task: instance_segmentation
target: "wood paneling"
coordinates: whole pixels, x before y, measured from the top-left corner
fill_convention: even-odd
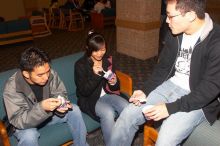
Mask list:
[[[209,13],[211,17],[214,21],[215,22],[219,24],[220,24],[220,0],[208,0],[207,3],[207,8],[206,9],[208,13]]]

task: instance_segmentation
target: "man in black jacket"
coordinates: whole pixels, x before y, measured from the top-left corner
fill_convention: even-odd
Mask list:
[[[205,0],[167,0],[167,9],[166,7],[167,16],[166,21],[170,29],[166,36],[164,47],[159,58],[159,62],[153,72],[151,77],[145,85],[143,90],[139,90],[135,91],[130,99],[131,104],[123,110],[114,127],[112,133],[110,145],[115,145],[126,146],[130,145],[137,130],[139,125],[142,125],[146,120],[152,120],[156,121],[163,120],[156,144],[158,146],[168,146],[179,145],[202,121],[207,120],[211,125],[215,121],[220,110],[220,101],[218,97],[220,92],[220,27],[213,22],[207,13],[205,13]],[[142,103],[146,101],[146,105]]]

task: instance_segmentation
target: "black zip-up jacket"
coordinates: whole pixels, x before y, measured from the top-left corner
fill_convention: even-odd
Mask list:
[[[206,117],[210,124],[213,124],[215,120],[216,120],[220,110],[220,102],[219,98],[220,90],[220,26],[216,24],[215,25],[206,13],[205,26],[201,36],[199,40],[196,44],[193,51],[191,59],[190,70],[189,83],[191,92],[187,95],[183,96],[179,99],[174,102],[170,103],[165,103],[170,115],[177,112],[189,112],[193,110],[202,109]],[[159,58],[159,61],[154,70],[150,79],[145,83],[144,90],[145,94],[147,95],[158,86],[168,79],[174,75],[175,71],[175,64],[177,57],[178,51],[180,50],[182,38],[182,34],[175,36],[168,32],[166,37],[164,46]]]
[[[90,58],[85,55],[77,61],[75,65],[75,74],[76,92],[78,99],[77,103],[82,111],[86,113],[94,119],[98,121],[100,119],[96,116],[95,111],[95,106],[97,102],[97,101],[100,97],[101,92],[102,88],[103,88],[106,93],[109,94],[113,94],[106,90],[106,84],[108,84],[110,90],[113,91],[119,91],[120,87],[119,79],[117,79],[117,81],[115,85],[110,85],[106,79],[101,76],[98,75],[93,72],[93,62]],[[107,71],[109,66],[112,65],[112,71],[115,72],[114,65],[109,62],[108,59],[109,57],[105,55],[102,60],[103,60],[102,66],[105,71]]]

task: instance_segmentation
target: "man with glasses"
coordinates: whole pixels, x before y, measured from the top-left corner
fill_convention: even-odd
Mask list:
[[[74,146],[87,146],[86,137],[86,128],[82,117],[81,112],[78,106],[72,104],[67,100],[62,103],[63,100],[57,97],[65,97],[67,94],[66,88],[56,72],[50,68],[50,60],[47,54],[43,51],[35,47],[32,47],[27,49],[22,53],[20,61],[20,68],[15,74],[10,77],[5,86],[3,94],[4,103],[6,108],[7,114],[9,121],[14,127],[15,130],[13,134],[18,140],[18,146],[39,146],[38,139],[40,137],[39,128],[57,123],[61,123],[65,122],[67,123],[72,134],[72,137],[74,141]]]
[[[202,122],[206,120],[212,125],[215,121],[220,110],[220,105],[218,96],[220,92],[220,29],[219,25],[214,24],[212,20],[206,12],[205,14],[205,0],[167,0],[167,9],[166,7],[167,16],[166,21],[170,29],[166,36],[164,47],[159,58],[159,62],[156,66],[152,74],[152,75],[146,83],[143,90],[135,90],[130,100],[131,104],[123,110],[112,131],[111,142],[109,145],[114,146],[127,146],[131,145],[134,136],[139,126],[146,122],[146,119],[156,121],[163,120],[160,129],[156,145],[159,146],[172,146],[181,144],[183,140],[187,138],[192,131]]]

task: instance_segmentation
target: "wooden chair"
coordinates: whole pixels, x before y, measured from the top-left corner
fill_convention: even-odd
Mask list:
[[[62,24],[63,20],[62,19],[63,17],[60,9],[58,8],[53,8],[50,10],[51,16],[51,28],[62,28]]]
[[[61,25],[61,29],[68,29],[68,28],[70,21],[70,10],[69,9],[61,8],[60,7],[61,12],[60,10],[61,14],[61,18],[62,16],[61,21],[62,19]]]
[[[70,17],[69,15],[70,19],[69,17],[70,21],[68,27],[68,31],[76,31],[83,30],[84,28],[84,19],[81,13],[75,10],[70,10],[69,13]]]
[[[42,17],[41,15],[35,16],[31,16],[30,18],[30,22],[32,30],[32,33],[33,37],[42,37],[46,36],[51,35],[51,32],[47,24],[46,15],[44,12]]]
[[[116,71],[116,75],[117,75],[120,81],[120,92],[125,93],[130,96],[131,96],[133,91],[132,87],[133,89],[132,78],[130,76],[120,71]]]
[[[1,120],[0,123],[0,139],[3,145],[4,146],[10,146],[9,138],[7,134],[7,131],[5,127],[3,122]]]
[[[143,146],[154,146],[158,136],[158,133],[156,129],[154,129],[152,125],[154,124],[151,122],[147,122],[149,123],[145,123],[144,128],[144,139]]]
[[[48,9],[50,8],[43,8],[43,11],[45,15],[47,22],[48,27],[50,27],[52,23],[51,14],[50,10]]]

